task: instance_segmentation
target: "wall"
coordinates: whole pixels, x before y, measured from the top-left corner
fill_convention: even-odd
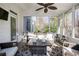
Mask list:
[[[23,31],[22,26],[23,23],[22,18],[23,20],[22,15],[22,10],[17,7],[16,4],[4,4],[6,3],[2,4],[0,2],[0,7],[1,7],[8,11],[9,13],[8,21],[0,20],[0,43],[9,42],[11,41],[11,37],[10,33],[11,35],[10,24],[10,10],[11,10],[17,13],[18,14],[17,17],[17,26],[16,30],[18,33],[22,33],[22,29]]]

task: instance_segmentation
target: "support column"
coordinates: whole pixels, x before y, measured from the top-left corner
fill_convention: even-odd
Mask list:
[[[60,34],[60,20],[58,16],[58,29],[57,33]]]
[[[64,25],[65,27],[64,23],[65,25],[65,16],[63,12],[63,35],[65,35],[65,30]]]
[[[75,35],[75,27],[74,29],[75,25],[75,6],[73,6],[72,13],[72,23],[73,27],[72,36],[74,39]]]

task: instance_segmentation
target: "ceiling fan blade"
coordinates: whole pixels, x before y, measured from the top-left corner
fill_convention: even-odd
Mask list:
[[[53,3],[47,3],[44,5],[49,6],[55,4]]]
[[[37,9],[34,11],[38,11],[44,8],[42,7]]]
[[[45,4],[43,3],[37,3],[38,5],[45,6]]]
[[[56,10],[58,9],[54,6],[49,6],[48,8],[52,10]]]
[[[44,10],[44,13],[47,13],[48,11],[48,9],[46,7]]]

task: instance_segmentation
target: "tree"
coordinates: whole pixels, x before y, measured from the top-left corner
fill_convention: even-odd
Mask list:
[[[56,33],[58,28],[57,29],[58,25],[58,20],[55,16],[52,20],[52,18],[50,18],[50,32]]]
[[[36,33],[41,31],[39,29],[36,25],[35,27],[35,31]]]
[[[45,34],[46,33],[49,32],[49,26],[47,24],[44,29]]]

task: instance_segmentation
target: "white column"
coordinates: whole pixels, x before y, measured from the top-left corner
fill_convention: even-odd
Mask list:
[[[60,20],[58,16],[58,29],[57,33],[60,34]]]
[[[74,39],[75,35],[75,27],[74,29],[75,23],[75,7],[73,5],[72,14],[72,23],[73,27],[72,36]]]
[[[65,16],[63,12],[63,35],[65,35],[65,30],[64,26],[65,20]]]

